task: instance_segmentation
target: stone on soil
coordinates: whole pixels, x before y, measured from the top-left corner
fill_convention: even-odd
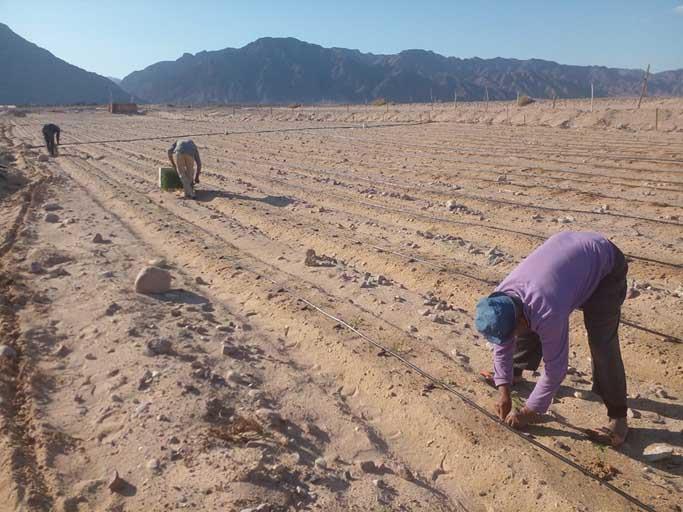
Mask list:
[[[663,443],[656,443],[648,446],[644,449],[643,453],[643,457],[645,461],[651,462],[660,461],[668,458],[672,456],[674,448],[670,445]]]
[[[60,219],[58,215],[53,213],[47,213],[44,218],[45,222],[52,223],[58,223]]]
[[[69,349],[64,345],[60,344],[56,349],[54,353],[55,356],[60,357],[64,357],[70,353]]]
[[[12,347],[5,345],[0,345],[0,357],[8,358],[9,359],[13,359],[17,357],[17,353],[16,352]]]
[[[152,355],[168,355],[172,353],[172,347],[171,343],[168,339],[162,338],[158,338],[148,342],[147,347],[149,351]]]
[[[126,486],[126,482],[120,476],[116,470],[113,475],[109,480],[108,487],[110,491],[116,493],[120,493],[124,490]]]
[[[44,271],[43,267],[41,263],[37,261],[32,261],[29,266],[29,272],[35,274],[39,274],[43,272]]]
[[[164,293],[170,290],[172,277],[168,271],[157,267],[148,266],[141,270],[135,281],[135,292],[140,293],[147,294]]]

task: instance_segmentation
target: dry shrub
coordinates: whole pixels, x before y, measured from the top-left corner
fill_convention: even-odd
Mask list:
[[[297,109],[301,107],[302,105],[299,103],[294,103],[287,106],[291,109]]]
[[[232,443],[242,444],[252,440],[260,438],[264,436],[263,430],[260,424],[253,419],[237,416],[232,422],[212,427],[209,430],[210,435],[216,438]]]
[[[374,100],[373,99],[372,105],[375,106],[384,106],[388,103],[387,102],[385,98],[378,98]]]
[[[521,107],[531,104],[535,102],[535,100],[526,95],[520,95],[517,101],[517,105]]]

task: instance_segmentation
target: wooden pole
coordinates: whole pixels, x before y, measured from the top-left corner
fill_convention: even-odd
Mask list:
[[[555,93],[553,97],[553,102],[552,106],[553,110],[555,109],[557,96]]]
[[[489,99],[489,95],[488,88],[489,87],[485,86],[485,94],[486,104],[485,109],[487,113],[488,111]]]
[[[658,131],[659,117],[659,110],[657,107],[655,110],[655,130]]]
[[[454,109],[457,109],[457,90],[454,90]]]
[[[591,83],[591,100],[590,109],[592,113],[593,111],[594,91],[594,85],[592,81]]]
[[[648,64],[643,80],[643,83],[637,107],[638,109],[640,108],[643,97],[647,95],[647,86],[650,68],[650,64]]]

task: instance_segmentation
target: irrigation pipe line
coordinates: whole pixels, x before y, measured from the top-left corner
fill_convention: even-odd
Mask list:
[[[527,435],[509,426],[482,406],[459,391],[453,386],[439,379],[408,360],[396,352],[371,338],[341,319],[330,313],[306,299],[283,287],[286,292],[296,299],[312,308],[322,315],[342,326],[385,353],[393,357],[410,369],[429,381],[436,386],[458,397],[467,405],[510,432],[573,468],[617,494],[642,510],[650,512],[656,512],[653,508],[627,492],[602,479],[587,468],[538,441],[533,437]],[[272,279],[266,278],[267,280],[276,284]]]
[[[394,139],[390,140],[386,138],[382,142],[375,139],[362,139],[333,134],[329,137],[361,141],[382,145],[411,147],[417,149],[426,149],[446,152],[460,155],[464,151],[446,146],[440,146],[428,145],[406,142],[400,139]],[[602,174],[598,174],[572,169],[563,169],[557,170],[541,168],[540,169],[547,172],[565,173],[632,181],[636,182],[649,181],[654,181],[661,183],[676,185],[683,185],[683,181],[675,181],[667,180],[635,178],[627,176],[614,176]],[[589,164],[595,167],[600,167],[617,170],[623,172],[649,172],[674,173],[674,171],[642,169],[633,169],[595,164]],[[517,159],[540,160],[524,156],[512,155],[502,155],[494,154],[493,157],[500,157],[511,156]],[[589,165],[576,162],[550,159],[553,161],[577,165]],[[493,156],[489,153],[485,153],[480,151],[474,151],[473,153],[480,156],[488,157]],[[658,188],[650,186],[646,188],[652,188],[656,189]],[[432,153],[432,155],[437,155],[440,153]],[[503,164],[509,167],[510,164]]]
[[[660,163],[683,163],[683,159],[653,157],[631,156],[624,153],[611,154],[614,156],[596,154],[591,152],[580,153],[572,152],[562,152],[563,156],[567,156],[581,158],[600,156],[605,158],[607,160],[613,160],[618,161],[622,160],[637,161]],[[547,145],[534,148],[536,150],[540,153],[550,155],[556,154],[558,152],[551,150]],[[507,137],[504,138],[498,135],[494,135],[497,139],[513,143],[514,139]],[[434,121],[434,124],[438,124],[442,121]],[[653,171],[656,172],[668,172],[666,171]],[[471,149],[471,147],[465,147],[465,149]],[[670,172],[676,173],[679,171],[671,171]],[[576,146],[573,150],[576,151]]]
[[[606,160],[626,160],[637,161],[642,160],[647,162],[662,163],[683,163],[683,160],[677,159],[638,157],[632,157],[622,154],[612,155],[614,156],[604,155],[597,155],[602,157]],[[439,148],[459,152],[466,150],[475,152],[481,148],[478,147],[464,146],[460,149],[453,148],[448,146],[439,146],[421,145],[424,147]],[[652,170],[648,169],[623,169],[619,167],[596,164],[594,164],[601,167],[618,169],[623,171],[636,170],[651,172],[668,172],[676,174],[681,171]],[[595,157],[596,155],[591,153],[563,153],[561,154],[578,158]],[[541,149],[539,152],[547,154],[552,154],[553,152]],[[548,160],[559,161],[564,161],[550,158]],[[429,123],[430,124],[436,124],[439,122]],[[567,162],[570,163],[577,163],[575,162]]]
[[[474,124],[448,120],[434,120],[434,123],[460,127],[468,124],[466,131],[450,130],[437,133],[449,136],[466,133],[470,139],[481,139],[485,133],[486,139],[506,142],[519,141],[526,142],[528,134],[510,130],[517,126],[499,125]],[[585,136],[593,136],[599,133],[601,143],[611,144],[606,148],[612,150],[640,148],[650,149],[654,146],[668,149],[673,152],[682,147],[680,138],[662,142],[664,132],[659,132],[656,137],[661,140],[643,139],[644,132],[631,136],[627,133],[621,133],[621,137],[615,138],[607,137],[608,132],[601,130],[593,133],[589,132]],[[576,150],[590,150],[594,147],[586,145],[579,131],[555,130],[550,132],[569,144],[569,148]],[[526,124],[525,128],[527,132],[535,129],[539,132],[531,135],[543,135],[544,141],[537,144],[543,147],[552,147],[552,141],[557,139],[547,137],[549,129],[554,128],[547,125],[536,125]]]
[[[520,169],[514,169],[516,165],[505,163],[500,168],[514,168],[510,170],[499,170],[498,172],[505,173],[526,178],[525,174],[518,174],[530,170],[538,170],[544,173],[542,177],[549,180],[585,183],[595,185],[597,181],[564,176],[554,176],[546,173],[573,174],[581,176],[588,176],[612,180],[604,183],[631,188],[645,188],[658,191],[682,192],[681,188],[660,187],[653,185],[642,184],[638,178],[624,177],[617,177],[569,169],[554,169],[536,166],[527,166]],[[389,142],[387,136],[382,140],[352,137],[342,135],[328,134],[327,138],[336,138],[364,143],[369,146],[378,146],[382,145],[394,147],[405,144],[395,139],[396,142]],[[471,159],[464,157],[456,160],[447,158],[447,156],[440,153],[429,153],[413,149],[414,154],[421,155],[426,154],[428,158],[442,162],[459,164],[464,163],[470,163]],[[484,161],[481,166],[489,166],[491,169],[456,169],[457,172],[474,173],[489,173],[496,170],[496,165]],[[559,188],[536,184],[532,186],[557,190],[583,191],[576,188]],[[656,180],[648,180],[660,183],[675,184],[683,186],[683,181],[663,182]],[[614,181],[615,178],[619,180],[628,180],[636,183],[627,183],[623,181]],[[623,199],[617,196],[603,196],[608,198]],[[490,181],[479,177],[469,179]],[[531,175],[536,178],[542,176]],[[479,164],[476,160],[474,163]]]
[[[489,285],[494,285],[498,282],[471,275],[465,272],[453,270],[425,259],[406,254],[346,236],[340,235],[336,235],[341,239],[349,241],[351,243],[365,245],[378,251],[390,253],[411,261],[419,262],[425,265],[447,273],[459,275]],[[627,319],[622,319],[621,323],[637,330],[640,330],[676,343],[683,343],[683,339],[676,336],[671,335],[642,326]],[[286,182],[285,180],[257,175],[259,178],[286,185],[286,186],[303,189],[303,187]],[[640,259],[652,263],[681,267],[674,264],[626,254],[626,256],[632,259]],[[226,177],[217,173],[209,173],[209,175],[214,176],[221,181]],[[480,226],[477,224],[470,224],[463,221],[449,221],[452,222],[458,222],[466,224]],[[342,199],[343,197],[336,194],[330,193],[330,195]],[[350,199],[348,201],[359,202]],[[526,233],[519,232],[519,234],[526,234]],[[529,236],[537,236],[531,235],[527,234]]]
[[[619,196],[613,196],[602,193],[590,192],[574,187],[565,187],[546,185],[535,183],[532,187],[552,190],[556,190],[574,192],[602,197],[606,199],[621,200],[650,204],[653,200],[636,199],[626,198]],[[618,182],[619,185],[631,188],[647,188],[659,191],[682,192],[676,188],[669,188],[638,184],[633,184]],[[595,181],[566,177],[544,175],[543,179],[559,181],[567,181],[587,184],[595,186]],[[327,135],[331,138],[337,138],[359,142],[363,142],[368,145],[373,146],[373,141],[352,137],[347,137],[339,135]],[[484,178],[486,177],[475,176],[467,179],[488,183],[498,183],[497,180]],[[510,171],[500,171],[512,176],[517,176],[527,179],[526,175],[520,173],[531,168],[525,168],[518,172]],[[452,160],[439,156],[433,155],[430,157],[444,162],[457,163],[461,163],[464,161],[458,160]],[[458,169],[458,172],[477,173],[490,173],[486,170],[466,169]],[[559,170],[541,169],[550,172],[556,172],[561,173],[566,171]],[[381,145],[381,141],[374,141],[374,145],[377,146]],[[510,182],[510,185],[520,187],[521,185]],[[511,167],[508,163],[504,167]],[[668,206],[679,206],[677,205],[667,205]],[[598,175],[604,177],[608,176]]]
[[[477,227],[498,231],[521,235],[536,239],[545,241],[549,238],[544,235],[511,229],[498,226],[491,226],[477,223],[432,216],[415,211],[352,199],[332,192],[327,192],[327,194],[340,200],[352,202],[366,206],[393,211],[438,222]],[[320,171],[290,164],[284,165],[277,162],[267,162],[246,158],[241,159],[262,166],[271,166],[276,165],[289,170],[293,173],[310,179],[311,176],[298,172],[292,169],[305,170],[309,172],[316,172],[327,173],[327,171]],[[624,253],[628,258],[675,268],[683,268],[683,264],[668,262],[642,256],[634,255]],[[295,187],[297,186],[282,180],[269,177],[265,177],[259,174],[255,175],[261,179],[265,179]],[[679,223],[668,222],[666,224],[683,225]],[[584,213],[592,213],[595,215],[605,215],[592,212],[581,212]],[[368,178],[358,178],[366,180]],[[247,172],[247,174],[255,174]]]
[[[586,214],[594,216],[608,216],[669,225],[683,226],[683,223],[658,219],[649,218],[611,212],[600,213],[587,210],[557,208],[544,206],[538,206],[501,199],[489,198],[455,191],[452,193],[471,199],[479,201],[520,207],[529,209]],[[350,179],[356,179],[377,184],[386,184],[407,189],[411,188],[391,181],[375,180],[358,176],[350,176],[346,174],[338,173],[317,168],[311,168],[289,164],[284,166],[279,162],[265,162],[246,158],[245,160],[261,165],[276,165],[290,169],[293,173],[311,179],[309,176],[292,170],[296,169],[314,173],[320,173]],[[626,255],[634,259],[667,265],[679,268],[683,265],[673,264],[649,258],[632,255]],[[439,190],[430,187],[421,187],[428,191],[441,194],[448,194]],[[545,240],[547,238],[523,232],[514,232],[518,234],[523,234]],[[488,226],[490,229],[501,230],[502,228]],[[231,132],[236,134],[253,132]],[[156,138],[143,140],[158,140]],[[324,128],[311,128],[315,130]]]
[[[489,169],[455,169],[456,173],[474,173],[478,175],[462,177],[463,179],[476,182],[491,183],[498,185],[507,185],[520,188],[540,188],[554,191],[571,192],[603,198],[607,200],[616,200],[653,205],[654,201],[650,199],[639,199],[607,194],[601,192],[585,190],[576,186],[565,187],[536,183],[521,184],[517,182],[499,182],[495,179],[480,176],[481,173],[488,174],[493,172],[504,173],[509,176],[513,176],[528,180],[529,176],[523,172],[534,169],[530,167],[514,170],[498,170],[494,166]],[[531,177],[547,180],[564,181],[586,184],[595,187],[596,181],[577,178],[553,176],[546,175],[542,176],[532,175]],[[631,184],[621,182],[611,182],[621,186],[631,188],[647,188],[658,191],[682,193],[683,189]],[[465,163],[465,161],[449,159],[432,155],[429,158],[442,162],[455,163]],[[340,138],[362,142],[364,139],[328,134],[328,138]],[[659,206],[676,207],[683,207],[681,205],[659,202]],[[403,169],[393,168],[399,172],[410,172]],[[295,155],[300,157],[301,153],[288,150]],[[505,163],[504,167],[516,167]],[[276,153],[268,152],[272,156],[276,156]],[[238,150],[230,148],[234,153]],[[550,170],[550,172],[564,172]],[[365,167],[370,167],[362,162]]]
[[[669,225],[683,226],[683,223],[678,222],[624,214],[607,211],[602,213],[586,210],[540,206],[501,199],[489,198],[472,194],[464,193],[455,190],[451,192],[440,191],[436,189],[424,186],[419,189],[434,193],[446,195],[451,194],[486,203],[501,204],[529,209],[584,214],[595,216],[609,216]],[[409,190],[413,188],[392,181],[380,180],[351,175],[317,168],[313,168],[288,164],[287,168],[301,170],[313,173],[317,173],[334,176],[347,179],[357,179],[371,183],[389,185]],[[270,161],[268,165],[282,165],[277,162]],[[301,173],[298,173],[294,173],[306,177],[311,177]]]
[[[364,245],[372,248],[379,252],[384,252],[401,257],[411,262],[417,262],[449,274],[456,274],[487,285],[494,286],[500,282],[471,275],[464,272],[451,269],[445,266],[426,259],[407,254],[359,240],[341,235],[337,235],[338,238],[348,241],[357,245]],[[621,318],[620,323],[633,328],[639,330],[664,338],[668,341],[683,344],[682,338],[650,329],[627,319]]]
[[[474,276],[459,271],[455,271],[422,258],[417,257],[378,246],[352,238],[338,235],[339,239],[344,239],[352,243],[364,245],[368,246],[378,251],[390,253],[404,258],[410,261],[418,262],[447,273],[460,275],[467,278],[490,285],[498,284],[497,282]],[[631,327],[665,339],[677,343],[683,343],[682,338],[645,327],[623,318],[620,323]],[[676,268],[681,268],[681,265],[625,254],[626,258],[637,259],[656,264],[672,266]],[[304,188],[276,178],[267,178],[257,175],[261,178],[288,186],[298,188]],[[518,234],[524,234],[546,240],[548,239],[539,236],[520,232]],[[458,222],[469,225],[481,226],[479,224],[473,224],[457,221],[449,221],[452,222]],[[330,193],[330,195],[337,197],[341,199],[347,199],[339,195]],[[361,202],[348,199],[350,201],[359,203],[373,205],[372,203]],[[210,173],[219,178],[225,178],[221,174]],[[383,208],[382,206],[374,205],[375,207]],[[443,219],[444,222],[450,222],[446,219]],[[506,228],[496,228],[504,230]],[[492,226],[491,229],[497,229]]]
[[[234,132],[226,130],[219,132],[211,132],[187,134],[121,139],[67,142],[59,145],[60,146],[90,145],[112,143],[121,143],[158,140],[176,139],[205,136],[226,136],[231,135],[254,134],[282,133],[293,132],[333,130],[354,129],[368,129],[407,126],[414,126],[428,123],[426,122],[407,122],[405,123],[387,123],[368,125],[360,125],[356,124],[350,125],[322,126],[255,130],[235,131]],[[28,146],[32,149],[38,149],[43,147],[43,145]]]
[[[474,400],[466,396],[452,385],[442,381],[428,372],[391,349],[360,331],[342,319],[331,313],[268,276],[264,275],[244,264],[240,257],[223,255],[223,259],[228,259],[244,270],[275,285],[296,300],[310,307],[321,315],[352,332],[365,341],[394,358],[408,368],[429,381],[436,386],[456,396],[467,405],[480,413],[509,432],[569,466],[623,498],[640,509],[649,512],[656,512],[653,508],[632,495],[598,476],[587,468],[531,437],[509,426]],[[155,203],[151,203],[158,209],[171,213],[183,223],[190,224],[194,231],[198,228],[211,238],[229,246],[234,250],[240,252],[237,248],[219,236],[210,232],[206,229],[184,219]],[[97,173],[103,181],[108,182],[116,188],[121,188],[121,184],[115,185],[112,181],[102,177],[101,173]],[[130,187],[127,187],[138,196],[143,195]],[[269,267],[273,267],[265,263]]]
[[[382,209],[406,214],[428,220],[444,223],[474,227],[479,227],[491,230],[526,236],[530,238],[544,241],[548,239],[548,236],[497,226],[493,226],[458,220],[441,218],[429,215],[415,211],[352,199],[332,192],[327,192],[327,194],[338,199],[378,209]],[[628,258],[645,262],[679,269],[683,268],[683,264],[674,263],[647,257],[624,253]],[[295,185],[282,180],[253,173],[245,172],[260,179],[265,179],[291,187],[304,189],[304,187]],[[272,166],[273,162],[266,162],[243,157],[242,160],[263,166]],[[294,169],[291,164],[286,165],[276,162],[278,166],[290,169]],[[291,171],[294,174],[300,174],[308,178],[311,176]],[[139,154],[152,161],[154,159],[143,154]],[[299,169],[307,169],[300,166]],[[139,153],[131,152],[134,155]]]

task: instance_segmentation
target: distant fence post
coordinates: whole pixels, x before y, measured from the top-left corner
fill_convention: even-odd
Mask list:
[[[555,93],[553,97],[552,109],[554,110],[556,106],[556,102],[557,96]]]
[[[488,112],[489,100],[489,95],[488,88],[489,87],[485,86],[485,96],[486,102],[485,107],[485,111]]]
[[[657,107],[655,110],[655,130],[658,131],[659,117],[659,110]]]
[[[642,100],[645,95],[647,95],[647,86],[650,68],[650,64],[648,64],[643,80],[643,84],[641,90],[640,96],[638,102],[637,108],[639,109],[641,105]]]
[[[454,109],[457,109],[457,90],[454,90]]]
[[[593,112],[594,93],[594,84],[595,83],[591,82],[591,96],[590,111]]]

